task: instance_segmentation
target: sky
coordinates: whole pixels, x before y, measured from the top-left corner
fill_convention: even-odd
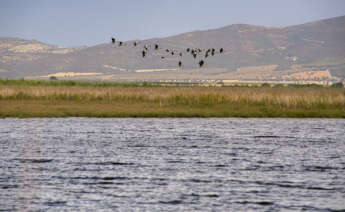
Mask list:
[[[122,41],[138,39],[140,40],[158,37],[165,37],[191,31],[213,29],[237,23],[266,26],[285,26],[296,25],[318,20],[345,15],[345,0],[0,0],[0,37],[14,37],[38,40],[50,44],[69,47],[85,45],[89,46],[109,42],[112,36]]]

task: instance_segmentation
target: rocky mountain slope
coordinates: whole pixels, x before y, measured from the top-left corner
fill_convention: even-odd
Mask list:
[[[66,48],[49,45],[37,41],[12,38],[0,38],[0,78],[43,78],[55,75],[64,78],[80,78],[110,80],[140,80],[181,79],[238,79],[273,80],[290,79],[291,75],[295,79],[313,78],[318,79],[330,79],[334,77],[341,78],[345,77],[345,16],[325,20],[294,26],[279,28],[238,24],[212,30],[191,32],[164,38],[157,38],[139,41],[137,46],[133,45],[134,41],[126,41],[121,47],[117,41],[114,45],[111,42],[90,47]],[[200,49],[200,53],[194,58],[191,53],[186,51],[187,48]],[[205,58],[205,50],[215,48],[215,55]],[[141,56],[145,45],[148,49],[144,58]],[[198,62],[204,59],[205,65],[200,68]],[[220,48],[224,49],[223,54],[218,53]],[[158,51],[154,47],[155,43],[159,45]],[[183,66],[177,66],[180,60]],[[173,56],[170,52],[175,51]],[[182,57],[178,54],[182,52]]]

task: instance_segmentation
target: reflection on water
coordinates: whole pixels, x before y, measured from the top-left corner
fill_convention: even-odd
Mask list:
[[[1,211],[73,210],[111,211],[118,210],[128,211],[136,209],[154,211],[170,210],[175,211],[279,211],[338,211],[345,210],[345,120],[339,119],[109,119],[67,118],[63,119],[0,119],[0,199]]]

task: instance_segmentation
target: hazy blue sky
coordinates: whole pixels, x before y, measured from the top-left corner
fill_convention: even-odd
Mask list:
[[[157,37],[163,37],[190,31],[216,28],[237,23],[272,26],[283,26],[294,25],[327,18],[345,15],[345,0],[0,0],[0,37],[16,37],[39,40],[51,44],[65,46],[92,45],[109,42],[111,35],[121,40],[142,39]]]

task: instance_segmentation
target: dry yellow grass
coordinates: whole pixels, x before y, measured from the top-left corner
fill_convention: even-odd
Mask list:
[[[10,110],[11,106],[18,106],[18,110],[25,110],[27,115],[28,109],[24,109],[25,102],[30,103],[32,110],[40,104],[46,106],[41,110],[47,112],[50,107],[52,111],[59,111],[55,106],[60,105],[60,109],[68,113],[68,106],[75,116],[101,116],[136,116],[215,116],[219,117],[238,116],[254,116],[280,117],[278,116],[297,117],[303,116],[312,117],[345,117],[345,90],[341,88],[320,88],[258,87],[254,88],[246,87],[177,87],[173,88],[157,87],[86,87],[64,86],[55,87],[49,86],[0,86],[0,116],[10,116],[5,107]],[[81,111],[79,115],[77,107]],[[92,111],[95,107],[98,111]],[[50,115],[55,112],[49,112]]]

